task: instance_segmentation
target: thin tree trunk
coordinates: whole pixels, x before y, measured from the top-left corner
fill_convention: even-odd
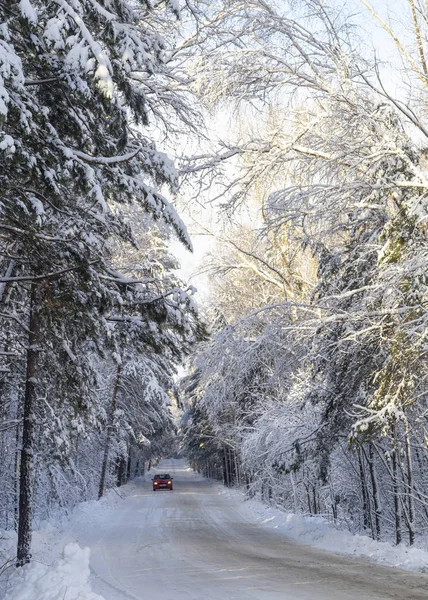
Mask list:
[[[397,461],[397,436],[396,425],[394,422],[393,429],[393,440],[392,463],[392,477],[393,487],[394,505],[395,525],[396,541],[396,545],[400,544],[402,540],[401,521],[401,514],[399,494],[398,478]]]
[[[231,456],[231,451],[230,447],[227,447],[226,449],[227,461],[228,465],[229,481],[229,485],[231,486],[233,485],[234,477],[232,465]]]
[[[121,487],[125,482],[125,477],[127,462],[126,458],[124,456],[120,456],[117,467],[117,487]]]
[[[373,498],[375,517],[375,524],[376,540],[380,540],[381,529],[380,522],[381,511],[380,506],[379,495],[377,481],[377,476],[375,468],[374,459],[374,454],[373,445],[369,443],[369,454],[368,461],[371,481],[373,494]]]
[[[22,445],[20,467],[19,504],[17,557],[17,566],[22,566],[31,560],[31,532],[32,518],[34,451],[35,443],[35,427],[37,394],[36,389],[39,361],[41,324],[37,310],[37,284],[31,283],[30,302],[29,335],[26,362],[26,380],[23,413],[23,422]]]
[[[125,483],[126,483],[130,480],[131,476],[131,472],[132,454],[132,447],[130,446],[128,451],[128,455],[126,469],[126,478]]]
[[[224,481],[226,486],[230,486],[230,476],[229,463],[227,455],[227,449],[225,445],[224,447],[224,466],[225,464],[224,471]]]
[[[319,513],[319,509],[317,501],[316,487],[314,483],[312,487],[313,499],[313,507],[314,513],[315,515]]]
[[[373,535],[373,530],[372,526],[367,485],[363,462],[362,457],[362,451],[360,447],[357,453],[358,457],[360,477],[360,481],[362,494],[363,508],[363,517],[364,529],[367,530],[371,529]]]
[[[228,464],[229,478],[230,486],[234,486],[233,485],[235,481],[235,475],[233,463],[233,458],[232,454],[233,450],[228,445],[227,450],[227,458]]]
[[[330,491],[331,505],[333,517],[333,521],[336,522],[338,517],[338,509],[337,511],[339,497],[335,494],[332,485],[330,481]]]
[[[304,485],[306,492],[308,506],[308,510],[309,514],[313,514],[311,498],[310,493],[309,484],[305,483],[304,484]]]
[[[414,499],[413,468],[411,451],[409,427],[407,417],[404,421],[405,447],[407,470],[407,487],[408,509],[409,518],[407,523],[409,536],[409,545],[413,545],[415,541],[415,531],[414,520],[415,522]]]
[[[240,480],[239,463],[236,450],[234,450],[234,460],[236,477],[236,481],[239,487],[240,483]]]
[[[106,439],[105,443],[103,460],[100,480],[98,497],[99,499],[103,496],[108,463],[110,444],[113,427],[114,423],[114,419],[117,403],[117,396],[119,388],[121,369],[120,363],[117,367],[116,376],[113,391],[109,417],[107,428]]]
[[[414,483],[415,491],[420,501],[423,510],[425,514],[425,518],[428,519],[428,508],[426,502],[426,500],[418,487]],[[422,474],[424,473],[424,469],[420,454],[417,446],[415,446],[414,449],[419,469],[419,473]]]
[[[20,466],[20,453],[19,449],[20,443],[20,429],[21,425],[18,423],[16,427],[15,436],[15,447],[14,470],[14,528],[16,532],[18,530],[19,518],[19,488]]]
[[[425,87],[428,83],[428,69],[425,56],[424,47],[424,42],[423,42],[419,24],[417,15],[417,11],[414,0],[409,0],[409,2],[411,9],[414,27],[414,32],[417,44],[418,51],[421,65],[423,73],[425,80]]]

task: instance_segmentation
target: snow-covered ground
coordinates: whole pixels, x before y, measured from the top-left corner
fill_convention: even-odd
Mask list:
[[[339,530],[323,517],[304,516],[285,512],[279,509],[270,507],[256,499],[248,499],[241,505],[240,512],[250,520],[254,520],[261,525],[277,529],[296,542],[332,552],[336,552],[361,558],[367,558],[378,563],[415,572],[428,573],[428,551],[415,547],[410,548],[404,543],[397,547],[385,542],[377,542],[370,537],[352,534],[347,530]],[[229,490],[222,492],[237,502],[242,501],[242,492],[238,490]]]
[[[322,520],[289,515],[253,500],[246,501],[239,491],[226,490],[219,484],[204,479],[187,468],[182,461],[169,460],[158,466],[160,471],[170,471],[174,478],[174,491],[152,492],[150,478],[137,480],[116,491],[112,490],[99,502],[81,504],[69,520],[47,523],[34,537],[34,561],[30,566],[13,573],[6,596],[8,600],[238,600],[385,600],[389,598],[415,600],[427,597],[428,575],[420,572],[404,572],[396,566],[422,572],[428,564],[428,553],[418,549],[395,548],[387,544],[378,544],[367,538],[335,530]],[[390,568],[378,565],[368,558],[394,566]],[[3,545],[14,546],[13,534]]]

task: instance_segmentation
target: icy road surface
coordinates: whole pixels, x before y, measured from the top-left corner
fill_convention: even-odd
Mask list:
[[[79,532],[79,542],[90,545],[93,589],[109,600],[345,600],[428,599],[428,575],[408,573],[294,544],[278,531],[249,522],[239,512],[239,506],[219,491],[219,486],[203,479],[186,468],[181,460],[168,460],[161,463],[156,470],[168,472],[174,477],[174,491],[152,491],[150,482],[134,485],[136,493],[128,497],[103,521],[96,534],[90,529]]]

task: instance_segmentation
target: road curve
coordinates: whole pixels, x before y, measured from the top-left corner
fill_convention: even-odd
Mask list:
[[[428,596],[428,575],[409,573],[294,544],[279,531],[249,522],[237,512],[236,505],[220,493],[217,485],[203,479],[186,468],[183,462],[171,460],[160,463],[159,471],[169,471],[174,478],[174,491],[152,491],[150,483],[133,483],[133,492],[100,528],[96,537],[86,538],[83,530],[80,535],[81,541],[92,547],[91,561],[94,589],[108,600],[387,600],[426,600]]]

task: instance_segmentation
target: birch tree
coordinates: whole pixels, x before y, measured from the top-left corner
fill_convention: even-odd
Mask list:
[[[423,343],[426,317],[425,266],[426,180],[425,149],[425,107],[419,94],[393,96],[383,72],[358,40],[358,29],[347,16],[324,4],[308,1],[297,8],[256,1],[234,4],[215,14],[206,29],[212,28],[213,41],[210,52],[200,57],[201,91],[209,104],[251,102],[260,112],[281,94],[284,118],[279,126],[260,130],[243,139],[222,141],[219,160],[208,162],[202,157],[192,165],[202,173],[232,156],[240,161],[238,175],[223,187],[230,211],[246,201],[259,179],[266,177],[274,183],[263,204],[263,216],[271,237],[291,236],[295,247],[311,251],[318,272],[304,298],[292,299],[256,310],[258,318],[265,313],[261,329],[251,329],[253,314],[245,318],[253,347],[261,343],[272,322],[280,323],[283,332],[292,332],[282,350],[284,358],[294,352],[302,361],[291,371],[278,359],[272,364],[264,386],[255,387],[255,419],[249,428],[235,423],[245,467],[256,473],[259,487],[282,491],[281,502],[314,513],[321,509],[345,520],[348,511],[363,514],[363,525],[378,539],[395,519],[396,540],[399,544],[402,524],[407,527],[410,545],[415,539],[417,511],[419,527],[424,521],[425,467],[422,458],[426,453],[418,419],[425,419],[426,394]],[[248,354],[232,343],[235,331],[227,327],[212,344],[229,348],[221,382],[202,374],[211,372],[210,357],[201,352],[197,368],[202,375],[198,401],[206,411],[213,431],[222,424],[219,398],[233,407],[236,380],[242,388],[251,361],[240,359]],[[426,8],[411,2],[407,3],[415,44],[393,28],[365,2],[361,4],[388,33],[408,68],[408,78],[419,92],[424,93],[424,31]],[[355,475],[351,479],[340,466],[340,456],[344,455]],[[266,398],[266,389],[273,389],[277,380],[283,385]],[[268,339],[283,344],[281,335],[277,332]],[[284,319],[291,307],[295,311],[291,322]],[[344,491],[352,479],[352,496]]]

